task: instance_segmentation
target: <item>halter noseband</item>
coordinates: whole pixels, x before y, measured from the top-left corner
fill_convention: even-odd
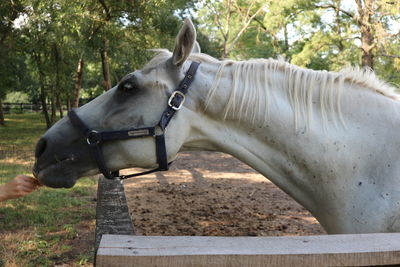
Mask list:
[[[176,112],[180,110],[185,100],[185,96],[193,80],[200,63],[196,62],[192,62],[184,78],[180,83],[177,89],[173,92],[169,98],[167,107],[162,114],[159,122],[156,126],[141,128],[133,128],[124,130],[99,132],[88,127],[79,117],[74,109],[69,112],[68,116],[73,126],[79,129],[82,135],[86,139],[91,155],[96,162],[99,169],[104,176],[109,179],[126,179],[132,177],[143,175],[158,171],[165,171],[169,169],[169,165],[173,162],[168,162],[164,134],[166,128]],[[107,168],[101,148],[101,143],[106,141],[130,139],[133,138],[140,138],[143,137],[155,137],[156,153],[158,168],[151,170],[139,173],[127,175],[119,175],[119,172],[112,172]],[[156,134],[156,129],[158,126],[161,130],[161,134]]]

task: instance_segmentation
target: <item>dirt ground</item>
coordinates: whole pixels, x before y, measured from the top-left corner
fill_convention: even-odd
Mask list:
[[[273,236],[296,235],[313,235],[326,233],[312,215],[267,179],[239,161],[228,155],[220,153],[197,152],[182,153],[174,163],[169,172],[158,173],[128,180],[124,182],[128,204],[137,235],[196,235],[219,236]]]

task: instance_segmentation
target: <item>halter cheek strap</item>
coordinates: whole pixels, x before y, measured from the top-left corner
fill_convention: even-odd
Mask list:
[[[169,169],[169,165],[173,162],[168,162],[167,149],[166,151],[165,137],[164,133],[169,123],[177,111],[181,109],[185,100],[185,96],[193,80],[200,63],[196,62],[192,62],[184,78],[181,82],[178,87],[171,95],[168,101],[168,105],[162,114],[158,125],[152,127],[138,128],[133,128],[124,130],[99,132],[88,127],[79,117],[74,108],[69,112],[68,116],[73,126],[80,130],[81,134],[86,140],[89,150],[101,173],[108,179],[125,179],[151,173],[158,171],[165,171]],[[158,168],[139,173],[127,175],[119,175],[119,172],[111,172],[107,167],[104,158],[101,146],[103,142],[136,138],[142,138],[145,137],[153,137],[155,140],[155,149],[158,167]],[[158,127],[162,130],[162,134],[156,134],[156,127]]]

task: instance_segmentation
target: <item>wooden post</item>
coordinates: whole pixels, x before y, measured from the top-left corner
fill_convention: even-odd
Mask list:
[[[96,252],[103,234],[118,234],[131,235],[135,234],[131,218],[129,212],[122,182],[119,180],[109,180],[101,176],[99,178],[97,196],[96,219],[96,229],[95,234],[96,236],[95,247]]]
[[[99,246],[96,259],[98,267],[105,266],[130,266],[185,267],[196,266],[213,267],[230,266],[235,267],[250,266],[254,267],[277,266],[359,266],[396,265],[400,264],[400,233],[389,233],[385,234],[362,234],[340,235],[303,236],[287,237],[217,237],[195,236],[140,236],[104,235]]]

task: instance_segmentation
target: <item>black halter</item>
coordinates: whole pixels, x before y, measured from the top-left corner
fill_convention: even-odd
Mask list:
[[[73,126],[79,129],[81,133],[86,140],[93,158],[96,162],[99,169],[104,176],[109,179],[126,179],[132,177],[143,175],[158,171],[164,171],[168,170],[169,166],[172,162],[168,162],[165,141],[165,130],[175,113],[180,110],[185,100],[185,96],[193,80],[200,63],[196,62],[192,62],[184,78],[181,82],[178,87],[171,95],[168,101],[168,105],[162,114],[158,125],[152,127],[138,128],[133,128],[124,130],[99,132],[88,127],[86,125],[79,117],[74,109],[69,112],[68,116]],[[128,175],[119,175],[119,172],[110,172],[106,165],[101,147],[101,143],[106,141],[119,140],[134,138],[140,138],[143,137],[155,137],[156,153],[158,168],[144,172]],[[156,134],[156,128],[159,127],[161,134]]]

